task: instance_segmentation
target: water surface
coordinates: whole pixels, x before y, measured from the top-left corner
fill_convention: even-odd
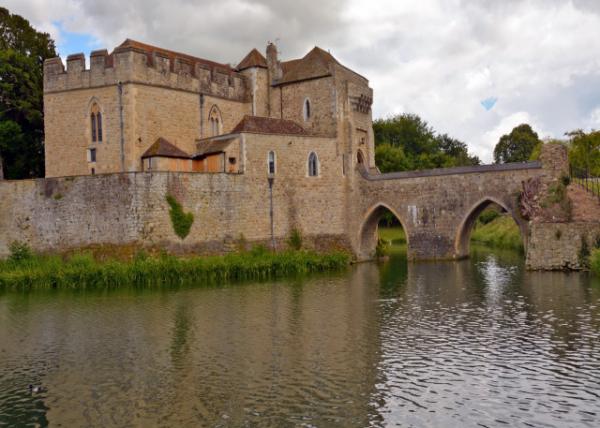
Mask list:
[[[267,283],[249,283],[206,288],[190,286],[148,290],[127,289],[99,292],[37,292],[0,294],[0,426],[345,426],[600,426],[600,281],[584,274],[525,273],[520,257],[511,253],[496,255],[482,251],[466,262],[409,264],[400,256],[384,264],[360,264],[346,273]],[[29,383],[48,388],[40,394],[29,394]]]

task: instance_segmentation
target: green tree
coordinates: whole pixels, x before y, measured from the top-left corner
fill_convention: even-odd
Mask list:
[[[45,59],[56,56],[54,41],[50,38],[49,34],[36,31],[27,20],[17,15],[10,14],[8,10],[0,7],[0,158],[3,162],[5,178],[14,179],[44,176],[43,139],[43,64]]]
[[[523,162],[529,159],[536,145],[540,143],[539,135],[527,124],[521,124],[513,129],[510,133],[502,136],[494,149],[494,158],[496,163]]]
[[[584,173],[595,176],[600,176],[600,131],[593,131],[586,133],[581,130],[576,130],[565,134],[570,137],[569,148],[569,160],[571,168],[577,173]]]
[[[382,172],[386,172],[471,165],[480,164],[479,159],[475,156],[469,156],[466,144],[445,134],[438,136],[431,126],[417,115],[411,114],[403,114],[384,119],[375,120],[373,125],[376,149],[376,162]]]

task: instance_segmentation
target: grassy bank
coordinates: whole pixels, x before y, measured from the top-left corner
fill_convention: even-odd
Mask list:
[[[25,290],[37,288],[70,288],[74,289],[97,288],[112,288],[122,286],[156,286],[189,282],[195,284],[219,284],[227,281],[272,279],[284,276],[338,270],[343,268],[349,264],[350,256],[342,251],[323,254],[307,251],[289,251],[274,253],[264,250],[254,250],[249,252],[207,257],[177,257],[165,255],[157,257],[150,257],[142,254],[130,261],[109,260],[100,262],[88,254],[77,254],[66,259],[56,256],[41,256],[33,255],[22,258],[10,258],[0,262],[0,290]]]
[[[490,247],[523,251],[523,245],[519,229],[516,223],[510,216],[502,215],[485,224],[477,223],[471,235],[471,241]]]
[[[600,249],[593,249],[590,258],[590,267],[592,272],[599,276],[600,276]]]

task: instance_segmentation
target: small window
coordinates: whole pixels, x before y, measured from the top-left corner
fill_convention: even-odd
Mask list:
[[[96,162],[96,149],[94,148],[88,150],[88,162]]]
[[[234,157],[229,157],[228,160],[231,165],[235,165],[236,163],[236,158]]]
[[[270,151],[268,155],[268,174],[272,175],[275,174],[276,169],[275,160],[275,153],[272,151]]]
[[[95,175],[95,168],[91,168],[91,175]]]
[[[309,155],[308,162],[308,175],[312,177],[314,176],[318,176],[319,175],[319,171],[318,158],[315,152],[311,152]]]
[[[153,168],[153,159],[154,158],[150,157],[146,159],[147,163],[146,169],[148,170],[152,170]]]
[[[306,121],[308,121],[310,119],[311,115],[311,106],[310,101],[307,97],[304,101],[303,112],[305,122]]]

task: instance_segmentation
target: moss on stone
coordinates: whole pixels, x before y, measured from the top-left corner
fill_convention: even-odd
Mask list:
[[[177,236],[179,236],[182,240],[187,237],[191,229],[191,227],[194,221],[194,217],[192,213],[185,213],[180,203],[171,195],[167,195],[166,200],[170,207],[169,212],[173,228]]]

